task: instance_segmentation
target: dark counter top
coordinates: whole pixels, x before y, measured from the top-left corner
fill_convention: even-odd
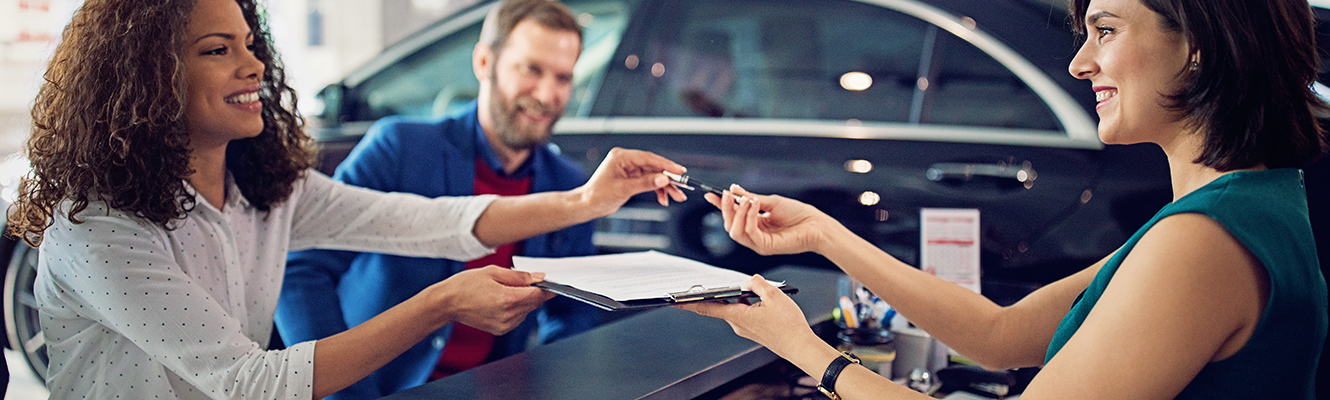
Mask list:
[[[552,344],[543,346],[443,379],[386,397],[393,400],[422,399],[682,399],[696,397],[778,359],[774,354],[751,341],[738,337],[724,321],[697,315],[687,311],[667,307],[649,311]],[[793,296],[812,324],[828,319],[835,303],[837,272],[799,267],[781,267],[766,272],[764,277],[798,287],[799,293]]]

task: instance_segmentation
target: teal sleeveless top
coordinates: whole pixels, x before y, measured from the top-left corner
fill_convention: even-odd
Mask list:
[[[1227,359],[1207,364],[1175,399],[1313,399],[1315,373],[1327,331],[1327,291],[1318,260],[1308,216],[1308,209],[1301,171],[1295,168],[1256,171],[1240,171],[1227,174],[1163,208],[1127,241],[1120,251],[1105,264],[1059,324],[1046,354],[1046,361],[1051,360],[1076,332],[1104,292],[1122,261],[1148,229],[1165,217],[1181,213],[1203,214],[1217,221],[1261,262],[1269,277],[1270,289],[1268,302],[1250,339],[1237,353]]]

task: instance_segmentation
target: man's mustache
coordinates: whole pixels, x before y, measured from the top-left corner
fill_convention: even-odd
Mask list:
[[[535,114],[540,116],[553,118],[561,113],[561,108],[553,105],[548,105],[530,97],[518,97],[514,103],[516,111],[523,111],[531,114]]]

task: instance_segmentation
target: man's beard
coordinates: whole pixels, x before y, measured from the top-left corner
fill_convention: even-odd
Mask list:
[[[521,96],[514,100],[515,105],[508,103],[498,91],[498,85],[494,78],[491,78],[490,114],[495,124],[496,132],[503,144],[514,150],[529,150],[548,143],[552,134],[552,126],[559,120],[563,111],[562,107],[557,107],[545,104],[529,96]],[[519,113],[523,111],[549,117],[549,123],[543,126],[524,124],[519,124]]]

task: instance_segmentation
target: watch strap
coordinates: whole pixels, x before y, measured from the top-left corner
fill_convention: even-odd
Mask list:
[[[835,384],[840,374],[844,368],[851,364],[857,364],[861,361],[852,354],[847,352],[842,351],[839,356],[833,360],[826,370],[818,386],[818,390],[833,400],[839,400],[840,398],[835,392]]]

